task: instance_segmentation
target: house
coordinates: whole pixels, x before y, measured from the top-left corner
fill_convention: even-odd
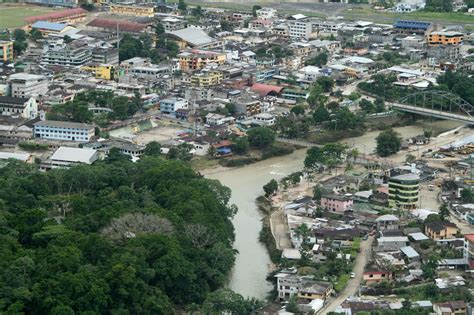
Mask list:
[[[28,119],[32,119],[38,116],[38,108],[37,104],[36,99],[31,97],[27,98],[20,97],[16,97],[0,96],[0,115],[14,117],[19,117]]]
[[[413,247],[409,246],[404,247],[400,248],[400,250],[406,258],[410,261],[418,261],[420,258],[420,256]]]
[[[403,247],[406,247],[409,243],[409,241],[407,237],[403,236],[387,236],[385,237],[380,237],[376,239],[377,244],[376,251],[393,251],[398,250]]]
[[[162,114],[164,114],[169,115],[173,117],[176,117],[176,111],[179,109],[187,109],[188,107],[188,101],[182,98],[178,98],[174,97],[176,98],[170,98],[164,99],[160,101],[160,110]]]
[[[467,307],[465,302],[463,301],[447,301],[449,302],[440,303],[436,303],[433,305],[433,309],[436,315],[456,315],[467,314]]]
[[[309,300],[316,300],[314,299],[326,300],[329,296],[332,291],[333,287],[332,283],[317,281],[313,281],[311,282],[309,281],[301,287],[298,292],[297,296],[302,299]]]
[[[456,237],[456,235],[458,231],[457,226],[453,223],[449,222],[435,221],[436,222],[432,222],[425,225],[425,234],[430,238],[433,240],[451,239]]]
[[[275,276],[277,279],[278,300],[287,300],[294,296],[307,300],[313,300],[317,299],[324,300],[329,296],[332,291],[333,287],[331,283],[314,280],[313,276],[300,276],[296,274],[296,270],[289,269],[291,270],[283,270]]]
[[[212,144],[216,152],[216,156],[220,157],[224,156],[228,156],[232,155],[232,149],[231,151],[232,144],[233,143],[228,140],[223,140],[216,143]]]
[[[22,161],[26,163],[30,163],[30,164],[34,162],[34,159],[33,155],[26,153],[20,153],[4,152],[0,152],[0,160],[4,160],[13,159]]]
[[[7,81],[10,91],[10,96],[20,98],[25,98],[35,96],[39,96],[43,95],[47,92],[48,88],[48,80],[45,76],[41,75],[32,74],[26,73],[17,73],[10,75]]]
[[[399,218],[393,215],[387,214],[388,215],[383,215],[377,218],[376,220],[377,224],[377,228],[379,231],[390,230],[398,230],[399,228]]]
[[[464,237],[463,258],[467,267],[466,272],[470,274],[472,278],[473,275],[474,277],[474,234],[465,234]]]
[[[323,195],[320,202],[322,208],[328,211],[330,211],[342,213],[350,209],[352,209],[353,203],[353,201],[351,197],[344,195],[326,194],[328,195]]]
[[[365,271],[363,275],[363,282],[364,280],[367,284],[378,283],[384,281],[389,281],[393,279],[393,273],[389,271],[383,271],[375,270],[373,271]]]
[[[93,163],[98,159],[99,155],[97,150],[85,148],[59,147],[50,158],[41,164],[41,168],[44,170],[59,168],[68,168],[75,165],[81,164],[85,164],[89,165]]]

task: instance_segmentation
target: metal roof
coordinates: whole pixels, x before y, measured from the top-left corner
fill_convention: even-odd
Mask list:
[[[94,128],[94,125],[90,124],[82,123],[71,122],[63,121],[58,121],[47,120],[43,121],[35,122],[34,126],[50,126],[64,128],[71,128],[86,129],[90,129]]]
[[[179,38],[184,41],[189,43],[193,46],[200,46],[204,45],[209,44],[215,41],[215,39],[206,34],[202,29],[194,27],[188,27],[186,28],[174,31],[168,32],[166,33]]]
[[[414,258],[419,257],[419,255],[411,246],[407,246],[405,247],[400,248],[400,252],[401,250],[403,254],[404,254],[409,258]]]
[[[70,162],[77,162],[89,164],[93,163],[98,157],[94,157],[97,152],[97,150],[85,148],[59,147],[52,156],[51,159],[52,160]]]
[[[28,23],[33,23],[37,21],[58,19],[72,17],[78,15],[87,14],[88,11],[84,9],[80,8],[73,8],[75,9],[70,9],[59,11],[57,11],[42,15],[27,17],[23,19]]]
[[[59,32],[63,30],[63,29],[67,27],[67,24],[61,23],[57,23],[45,21],[37,21],[31,26],[32,28],[48,30],[53,31],[57,31]]]
[[[430,22],[417,21],[407,20],[398,20],[394,25],[395,28],[400,28],[417,29],[421,29],[425,30],[428,29],[431,24]]]

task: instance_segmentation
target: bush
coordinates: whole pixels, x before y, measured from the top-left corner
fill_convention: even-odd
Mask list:
[[[46,150],[48,149],[48,145],[46,144],[42,144],[31,142],[19,142],[18,145],[21,148],[25,150],[31,151],[38,150]]]
[[[273,144],[273,145],[265,149],[264,150],[262,154],[262,159],[267,159],[272,157],[281,156],[289,154],[290,154],[295,150],[291,147],[290,147],[283,145],[277,144]]]

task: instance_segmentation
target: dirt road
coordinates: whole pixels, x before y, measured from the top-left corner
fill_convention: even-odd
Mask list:
[[[361,252],[357,256],[354,266],[353,271],[355,274],[355,278],[350,279],[347,284],[344,290],[334,299],[329,301],[329,302],[318,314],[324,315],[330,312],[332,312],[343,302],[349,297],[355,295],[362,281],[364,269],[367,262],[370,257],[371,249],[372,244],[374,240],[374,236],[370,236],[366,241],[362,241],[361,246]]]

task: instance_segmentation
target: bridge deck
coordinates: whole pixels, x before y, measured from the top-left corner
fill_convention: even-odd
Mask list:
[[[447,112],[425,108],[397,103],[391,103],[390,105],[394,108],[403,111],[411,112],[412,113],[426,115],[434,117],[443,119],[454,120],[466,123],[474,126],[474,118],[467,115],[449,113]]]

